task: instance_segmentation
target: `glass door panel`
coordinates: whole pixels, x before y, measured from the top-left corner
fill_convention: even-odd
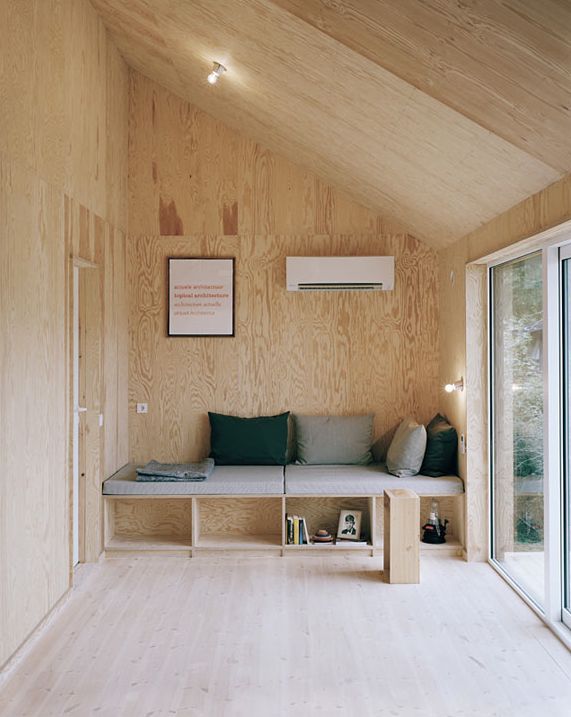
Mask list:
[[[544,602],[544,500],[543,477],[543,314],[542,255],[537,253],[491,268],[491,397],[492,497],[492,558],[521,589],[541,607]]]

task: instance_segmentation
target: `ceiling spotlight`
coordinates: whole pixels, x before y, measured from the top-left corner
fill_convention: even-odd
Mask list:
[[[215,62],[213,65],[213,71],[209,74],[207,79],[209,83],[213,85],[216,84],[218,80],[226,70],[224,66],[219,63]]]

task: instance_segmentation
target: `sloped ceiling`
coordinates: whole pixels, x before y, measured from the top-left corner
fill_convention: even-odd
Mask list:
[[[358,200],[439,249],[571,171],[571,1],[555,0],[211,0],[93,0],[128,64],[195,105],[290,159],[308,167]],[[215,60],[225,65],[229,70],[215,87],[205,82]]]

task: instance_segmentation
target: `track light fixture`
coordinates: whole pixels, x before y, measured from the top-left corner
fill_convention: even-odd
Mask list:
[[[225,67],[221,64],[217,62],[213,62],[213,71],[209,74],[207,79],[209,83],[213,85],[217,83],[218,79],[227,71]]]

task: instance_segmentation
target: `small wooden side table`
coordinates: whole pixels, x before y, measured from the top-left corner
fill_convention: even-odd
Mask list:
[[[384,493],[384,543],[383,547],[384,567],[383,580],[389,583],[420,583],[419,557],[420,547],[420,498],[414,491],[407,489],[386,489]]]

